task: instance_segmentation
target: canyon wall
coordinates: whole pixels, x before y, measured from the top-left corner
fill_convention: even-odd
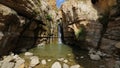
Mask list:
[[[2,55],[10,52],[13,51],[17,52],[23,49],[30,49],[28,48],[35,47],[33,46],[40,43],[44,43],[45,44],[49,42],[49,39],[48,39],[50,36],[55,34],[53,29],[56,28],[56,22],[55,24],[56,18],[56,13],[48,4],[46,0],[22,0],[18,1],[14,0],[1,0],[0,3],[0,55]]]

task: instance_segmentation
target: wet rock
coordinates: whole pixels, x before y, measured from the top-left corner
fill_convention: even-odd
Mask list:
[[[33,56],[29,59],[31,59],[30,63],[30,67],[33,67],[39,64],[40,62],[38,57],[37,56]]]
[[[42,61],[41,59],[41,64],[45,65],[47,63],[45,59],[43,59]]]
[[[63,68],[69,68],[69,65],[68,65],[64,63],[63,66]]]
[[[80,65],[74,65],[69,68],[80,68]]]
[[[14,65],[16,65],[12,62],[4,62],[1,67],[2,68],[14,68]]]
[[[90,54],[89,57],[90,55],[90,59],[95,60],[100,60],[101,58],[99,55],[95,54]]]
[[[29,52],[25,52],[25,54],[23,55],[28,56],[33,56],[33,53]]]
[[[62,68],[61,64],[58,62],[54,62],[51,67],[52,68]]]

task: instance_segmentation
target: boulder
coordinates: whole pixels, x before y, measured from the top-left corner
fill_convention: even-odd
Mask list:
[[[18,60],[17,59],[14,67],[15,68],[24,68],[24,66],[25,60],[21,59]]]
[[[52,68],[62,68],[61,64],[58,62],[54,62],[51,67]]]
[[[3,62],[2,66],[0,67],[3,68],[14,68],[14,65],[16,65],[12,62]]]
[[[63,66],[63,68],[69,68],[69,65],[68,65],[64,63]]]
[[[30,67],[33,67],[39,64],[40,62],[38,57],[37,56],[33,56],[29,59],[31,59],[30,63]]]

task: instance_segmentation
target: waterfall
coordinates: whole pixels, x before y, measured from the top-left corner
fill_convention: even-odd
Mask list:
[[[61,26],[62,25],[58,24],[58,44],[62,44],[61,33]]]

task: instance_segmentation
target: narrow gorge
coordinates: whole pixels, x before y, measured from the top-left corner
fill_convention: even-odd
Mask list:
[[[120,1],[118,0],[0,0],[0,68],[120,68]]]

